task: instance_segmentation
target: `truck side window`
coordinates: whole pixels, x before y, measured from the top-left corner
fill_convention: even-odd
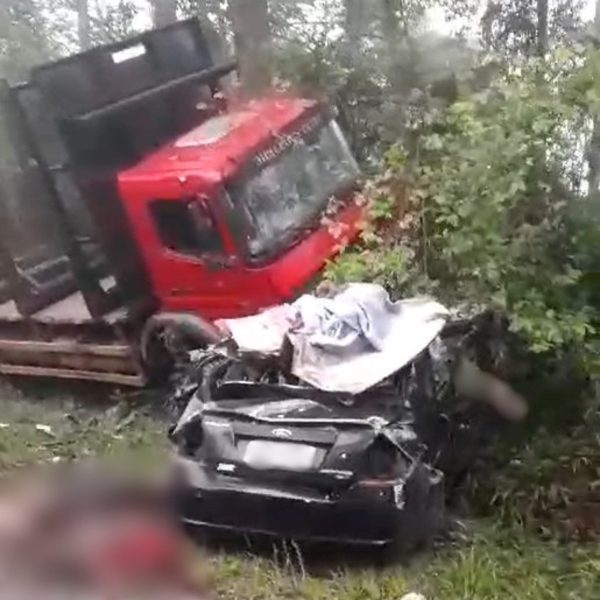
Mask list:
[[[185,254],[199,256],[206,254],[223,253],[223,244],[217,227],[212,216],[203,204],[199,201],[156,200],[150,203],[150,212],[160,238],[164,246],[171,250]]]

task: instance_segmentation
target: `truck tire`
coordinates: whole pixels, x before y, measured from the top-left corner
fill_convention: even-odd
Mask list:
[[[223,339],[223,335],[214,325],[194,314],[165,312],[154,315],[145,323],[140,336],[140,353],[147,376],[151,383],[164,383],[176,370],[179,364],[185,363],[188,352],[194,349],[204,348]]]

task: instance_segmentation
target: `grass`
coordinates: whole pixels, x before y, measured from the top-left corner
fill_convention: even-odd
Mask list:
[[[207,546],[206,558],[211,564],[219,597],[225,600],[270,600],[292,598],[310,600],[398,600],[409,591],[421,592],[429,600],[596,600],[600,597],[600,545],[561,543],[529,534],[520,528],[501,527],[492,520],[479,520],[469,525],[468,541],[444,546],[421,554],[408,564],[386,561],[376,552],[319,548],[310,551],[293,546],[276,545],[250,549],[239,544]],[[9,387],[0,389],[0,472],[5,473],[12,470],[88,457],[110,460],[136,469],[147,467],[154,469],[165,463],[168,452],[164,425],[147,402],[132,405],[130,398],[118,402],[106,388],[75,388],[66,393],[63,388],[37,387],[19,392]]]
[[[596,402],[591,405],[576,426],[563,429],[561,433],[540,427],[531,439],[508,453],[509,460],[507,464],[474,482],[474,499],[484,505],[480,507],[483,514],[493,515],[505,523],[518,523],[545,536],[582,541],[600,541],[600,404]]]
[[[167,442],[164,431],[165,427],[148,412],[134,410],[136,405],[128,405],[126,401],[120,402],[105,389],[103,397],[91,396],[87,388],[87,402],[77,400],[75,395],[55,396],[52,389],[35,388],[35,393],[26,393],[11,387],[2,387],[0,391],[0,472],[5,472],[20,468],[52,464],[85,458],[94,458],[139,466],[160,464],[166,456]]]
[[[499,529],[489,523],[479,523],[469,543],[458,546],[452,546],[419,556],[412,564],[381,567],[366,564],[338,567],[321,565],[317,574],[307,573],[296,565],[286,565],[272,557],[260,557],[250,554],[219,553],[214,559],[217,587],[221,598],[228,600],[273,600],[283,598],[300,598],[306,600],[398,600],[406,593],[413,591],[420,592],[430,600],[575,600],[597,600],[600,596],[600,550],[594,546],[558,545],[527,536],[521,532]]]

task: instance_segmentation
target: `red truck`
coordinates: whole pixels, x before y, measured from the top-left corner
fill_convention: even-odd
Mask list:
[[[103,46],[33,69],[28,82],[12,86],[0,80],[0,373],[85,379],[140,386],[172,364],[172,339],[194,346],[211,341],[217,334],[214,319],[243,316],[296,297],[346,242],[354,238],[360,230],[364,210],[355,195],[359,170],[330,108],[311,100],[273,95],[228,106],[221,82],[237,68],[234,62],[215,65],[197,20],[189,20],[112,45]]]

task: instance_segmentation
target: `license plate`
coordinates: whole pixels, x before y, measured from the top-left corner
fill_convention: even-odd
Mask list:
[[[243,457],[244,462],[249,466],[256,469],[280,469],[294,471],[307,471],[313,469],[315,465],[318,451],[317,447],[302,444],[256,440],[248,442]]]

